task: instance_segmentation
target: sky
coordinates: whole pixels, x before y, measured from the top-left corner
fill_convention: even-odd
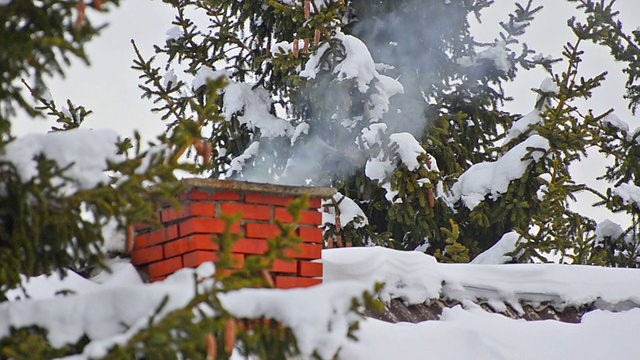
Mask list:
[[[153,45],[164,43],[174,15],[173,9],[159,0],[128,0],[110,13],[98,14],[92,11],[89,15],[94,23],[110,23],[101,35],[88,44],[86,49],[92,64],[88,67],[79,61],[74,61],[65,78],[54,78],[48,83],[54,99],[59,104],[63,104],[69,99],[94,111],[85,124],[89,128],[100,129],[107,128],[115,130],[122,136],[131,136],[135,130],[140,131],[144,139],[151,140],[163,131],[164,125],[159,116],[148,111],[152,105],[149,100],[140,98],[139,73],[131,69],[134,54],[130,39],[135,40],[145,57],[153,56]],[[610,73],[603,87],[594,92],[594,99],[582,105],[583,109],[593,109],[596,114],[615,107],[617,115],[634,129],[640,126],[640,118],[632,116],[623,97],[625,78],[621,71],[621,65],[612,61],[604,48],[586,43],[583,70],[584,76],[593,76],[605,70]],[[565,42],[574,40],[565,20],[576,13],[574,4],[556,0],[538,0],[533,3],[545,6],[522,39],[531,48],[543,54],[559,57]],[[536,96],[530,89],[538,86],[547,76],[543,70],[520,71],[516,81],[505,86],[506,92],[515,98],[513,102],[505,104],[505,110],[525,114],[532,111]],[[494,5],[482,13],[482,23],[478,23],[471,15],[472,31],[479,41],[492,41],[500,30],[497,22],[508,19],[508,14],[515,8],[513,0],[496,0]],[[51,119],[31,119],[22,115],[13,124],[14,136],[34,132],[46,132],[53,124]],[[621,13],[620,17],[628,32],[640,26],[640,20],[637,15],[640,5],[636,0],[620,0],[615,4]],[[594,165],[601,168],[607,161],[594,152],[590,158],[573,169],[578,180],[592,178]],[[593,213],[587,208],[587,215],[602,217],[598,211]],[[602,190],[604,185],[593,184]],[[157,66],[163,66],[162,61],[158,61]]]

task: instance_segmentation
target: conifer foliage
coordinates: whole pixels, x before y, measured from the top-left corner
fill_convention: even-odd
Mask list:
[[[577,191],[594,191],[586,185],[572,183],[569,165],[585,156],[588,149],[605,146],[598,133],[606,114],[586,116],[571,105],[574,100],[588,98],[605,74],[579,82],[580,41],[591,40],[616,48],[617,59],[625,56],[633,66],[634,38],[624,35],[610,8],[584,0],[577,8],[593,15],[588,26],[570,22],[577,35],[577,43],[568,43],[561,60],[540,56],[519,40],[541,8],[532,1],[517,5],[493,43],[478,43],[469,31],[469,18],[481,16],[482,10],[492,4],[487,1],[381,1],[319,1],[211,2],[169,1],[179,12],[166,44],[155,50],[169,59],[164,68],[151,66],[153,60],[137,59],[150,87],[144,89],[165,114],[169,131],[190,124],[191,138],[206,137],[212,148],[211,176],[300,185],[333,185],[343,194],[326,204],[340,215],[340,202],[358,205],[360,210],[345,221],[326,224],[326,244],[380,245],[409,250],[422,249],[444,261],[468,261],[497,242],[504,235],[515,230],[522,236],[514,261],[545,261],[548,253],[557,251],[578,262],[591,262],[596,250],[595,222],[571,211],[569,205]],[[535,65],[545,68],[552,76],[537,89],[538,103],[527,116],[505,113],[499,106],[510,99],[501,86]],[[227,83],[215,100],[201,93],[209,80]],[[186,16],[187,9],[208,14],[208,27],[196,24]],[[629,65],[629,96],[633,107],[634,67]],[[610,30],[595,30],[606,20],[611,22]],[[561,62],[568,64],[566,72],[556,72]],[[598,193],[605,205],[614,199]]]
[[[4,22],[2,41],[6,43],[0,56],[4,75],[0,92],[0,184],[0,298],[4,298],[4,292],[21,284],[21,275],[32,276],[73,268],[81,273],[100,265],[105,252],[103,228],[109,224],[122,230],[131,224],[152,219],[161,203],[173,198],[178,190],[173,181],[173,171],[179,165],[169,157],[172,150],[161,137],[158,142],[166,144],[151,150],[141,150],[139,136],[132,139],[119,139],[112,133],[86,131],[77,129],[92,111],[68,102],[66,107],[57,105],[44,89],[44,75],[63,72],[63,64],[68,64],[71,54],[86,60],[83,48],[86,41],[98,31],[87,18],[89,11],[83,2],[51,1],[39,3],[12,1],[1,6],[0,17]],[[34,135],[14,140],[7,116],[12,114],[16,103],[34,114],[50,114],[60,126],[51,128],[61,134],[48,137]],[[34,75],[33,80],[22,80],[39,104],[33,109],[20,90],[20,77]],[[58,142],[75,142],[80,148],[62,152]],[[93,1],[94,10],[103,10],[101,1]],[[101,153],[105,145],[113,156],[104,157]],[[111,173],[111,177],[102,176],[104,171]],[[153,189],[146,186],[156,184]]]
[[[2,80],[0,84],[0,296],[21,284],[22,278],[71,268],[83,273],[101,264],[105,253],[103,229],[111,224],[122,231],[137,222],[153,222],[159,206],[176,198],[175,169],[214,177],[295,185],[332,185],[341,192],[325,202],[326,210],[337,216],[324,227],[327,246],[381,246],[428,252],[442,261],[467,262],[499,242],[516,240],[503,255],[512,262],[560,262],[635,267],[640,264],[640,180],[638,131],[632,130],[610,110],[597,115],[577,101],[589,99],[606,78],[607,72],[586,79],[581,73],[584,43],[593,42],[609,49],[614,59],[625,64],[626,96],[634,113],[639,105],[640,31],[625,32],[611,1],[569,0],[586,19],[567,21],[576,38],[568,40],[558,59],[539,55],[520,40],[540,9],[533,0],[517,4],[492,43],[479,43],[470,32],[470,21],[493,3],[488,0],[385,0],[163,0],[177,11],[165,43],[156,45],[154,57],[145,58],[134,42],[134,68],[140,72],[141,91],[167,126],[166,133],[145,147],[138,135],[123,140],[83,129],[82,122],[92,112],[69,101],[58,105],[44,90],[45,75],[60,74],[72,55],[87,60],[82,45],[100,30],[91,24],[88,6],[100,11],[119,1],[14,1],[0,2],[0,19],[7,25],[0,31]],[[227,358],[238,343],[242,352],[275,359],[301,354],[292,331],[268,319],[238,320],[221,306],[219,295],[241,287],[269,286],[266,270],[296,240],[293,228],[280,223],[281,235],[271,241],[271,251],[236,272],[223,272],[231,265],[222,253],[216,286],[201,292],[183,309],[150,319],[149,326],[112,349],[107,358],[119,358],[135,352],[140,357]],[[115,155],[101,160],[101,181],[84,176],[91,171],[77,171],[82,159],[67,163],[47,152],[42,138],[13,139],[9,120],[16,108],[51,115],[57,123],[54,132],[82,139],[109,139]],[[13,329],[12,335],[0,340],[4,357],[69,355],[81,352],[86,340],[54,350],[45,340],[46,331],[36,327]],[[511,99],[502,86],[533,67],[543,67],[550,75],[532,92],[537,104],[525,115],[504,112],[500,106]],[[604,193],[576,180],[570,169],[594,150],[605,154],[611,163],[595,176],[609,185]],[[598,223],[571,208],[577,193],[592,193],[600,207],[630,215],[626,226],[607,221]],[[371,293],[354,300],[351,312],[373,303]],[[30,76],[23,81],[39,105],[33,110],[18,80]],[[237,237],[229,232],[218,241],[227,249]],[[358,326],[350,322],[349,334]],[[27,153],[26,161],[15,154]]]

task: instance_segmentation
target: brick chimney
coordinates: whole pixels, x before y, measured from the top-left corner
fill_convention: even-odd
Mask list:
[[[232,231],[245,234],[231,249],[240,266],[248,256],[259,256],[267,250],[267,239],[275,237],[279,232],[275,219],[285,222],[293,221],[285,208],[291,201],[305,194],[310,195],[309,208],[302,212],[297,234],[304,240],[297,251],[293,250],[287,255],[294,259],[288,263],[278,259],[271,270],[276,288],[306,287],[321,283],[322,264],[314,261],[320,259],[323,242],[321,226],[322,215],[319,211],[322,198],[332,196],[335,192],[334,188],[299,187],[208,179],[184,179],[185,190],[180,198],[181,208],[177,210],[172,208],[163,209],[160,214],[161,228],[157,229],[143,224],[137,225],[131,255],[132,263],[140,270],[147,273],[152,281],[161,280],[179,269],[195,267],[206,261],[216,261],[218,246],[212,240],[212,235],[223,234],[225,223],[221,218],[222,214],[232,215],[238,212],[242,213],[242,220]]]

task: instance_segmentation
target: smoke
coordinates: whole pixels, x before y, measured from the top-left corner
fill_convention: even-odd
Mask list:
[[[431,109],[427,101],[432,98],[441,86],[450,80],[452,58],[460,56],[463,49],[457,49],[446,44],[456,44],[464,34],[468,11],[460,4],[451,4],[443,6],[442,2],[434,1],[413,0],[403,1],[401,6],[393,2],[383,2],[373,7],[370,1],[360,0],[354,2],[354,15],[358,18],[353,27],[353,35],[361,39],[367,46],[376,62],[392,66],[386,73],[401,82],[404,88],[404,95],[391,98],[393,107],[384,120],[391,132],[409,132],[420,139],[427,124],[427,120],[435,111]]]
[[[359,146],[361,133],[371,124],[382,122],[388,126],[387,134],[407,132],[421,139],[428,121],[439,110],[427,102],[450,80],[452,57],[465,55],[465,49],[443,45],[458,43],[465,34],[468,11],[460,4],[444,5],[438,1],[408,0],[399,5],[395,2],[375,2],[360,0],[352,2],[351,23],[344,27],[345,34],[338,32],[335,36],[340,42],[337,58],[327,60],[326,54],[330,54],[328,43],[309,59],[300,75],[305,81],[298,97],[292,98],[301,115],[301,121],[310,126],[306,134],[296,134],[296,140],[291,142],[272,139],[261,139],[259,151],[236,178],[249,181],[322,186],[332,185],[362,167],[370,156],[367,149]]]

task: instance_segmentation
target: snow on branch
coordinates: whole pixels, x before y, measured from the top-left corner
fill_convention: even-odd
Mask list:
[[[498,242],[488,249],[476,256],[471,262],[473,264],[503,264],[513,260],[513,256],[505,255],[515,251],[517,243],[522,237],[514,231],[512,231],[503,235]]]
[[[623,183],[613,189],[613,194],[621,197],[625,205],[634,204],[640,209],[640,187],[636,186],[637,185]]]
[[[369,223],[367,217],[362,209],[357,204],[357,203],[350,198],[340,193],[336,193],[331,200],[324,200],[322,206],[328,208],[328,212],[323,212],[323,224],[331,224],[335,225],[336,219],[336,210],[332,205],[336,203],[339,211],[340,223],[343,227],[353,222],[353,227],[356,229],[363,227]]]
[[[241,125],[245,125],[251,130],[259,130],[262,138],[272,139],[278,137],[286,137],[293,133],[294,128],[289,121],[280,118],[274,115],[269,111],[271,106],[272,100],[268,91],[261,88],[252,89],[252,85],[247,83],[239,83],[231,82],[224,90],[224,104],[223,114],[229,121],[234,114],[239,114],[238,119]]]
[[[359,39],[351,35],[347,35],[338,30],[335,35],[335,38],[342,42],[345,49],[345,58],[333,68],[333,72],[338,82],[349,80],[355,80],[359,91],[364,94],[369,91],[370,86],[375,86],[376,91],[370,98],[370,122],[378,122],[389,109],[390,104],[389,100],[393,95],[404,93],[404,88],[400,82],[390,77],[380,74],[376,69],[376,65],[366,45]],[[301,78],[314,79],[320,70],[321,59],[330,48],[330,44],[324,44],[311,56],[300,73]]]
[[[231,178],[235,174],[241,174],[248,160],[255,157],[259,151],[259,142],[255,141],[255,142],[251,143],[247,149],[243,153],[232,160],[229,168],[224,177]]]
[[[0,159],[14,164],[22,181],[26,182],[39,176],[37,156],[41,154],[48,159],[56,161],[61,168],[71,166],[63,174],[72,179],[73,183],[66,182],[62,191],[69,196],[78,190],[89,189],[109,180],[105,172],[107,165],[107,161],[115,161],[121,158],[116,153],[117,132],[110,130],[95,130],[73,129],[72,130],[53,132],[45,134],[28,134],[13,141],[7,145],[6,152]],[[60,183],[63,184],[63,179],[59,179]]]
[[[507,152],[495,162],[489,162],[479,163],[472,166],[460,176],[455,184],[451,187],[451,194],[444,198],[452,208],[457,201],[462,201],[466,207],[472,210],[489,195],[494,199],[498,198],[502,194],[506,192],[511,181],[521,178],[524,173],[532,161],[538,161],[542,156],[542,151],[533,151],[530,158],[523,160],[530,151],[531,148],[549,150],[549,144],[546,139],[538,135],[533,135]]]
[[[496,69],[504,73],[508,73],[511,67],[509,59],[509,55],[510,53],[506,46],[507,45],[505,41],[498,41],[490,47],[472,56],[463,57],[458,60],[458,64],[464,67],[468,67],[477,66],[483,62],[481,61],[491,61],[494,65]]]
[[[417,170],[421,164],[417,157],[427,154],[431,165],[430,170],[438,171],[436,160],[428,154],[414,136],[406,132],[389,134],[388,139],[386,137],[387,125],[380,123],[375,123],[362,130],[362,134],[360,138],[362,146],[368,149],[378,147],[382,150],[376,156],[372,156],[365,164],[365,175],[370,179],[378,182],[379,185],[387,191],[385,196],[388,201],[403,201],[400,199],[394,199],[398,192],[397,190],[392,190],[389,179],[391,175],[397,168],[399,164],[403,164],[411,171]],[[383,145],[388,141],[389,149]]]

